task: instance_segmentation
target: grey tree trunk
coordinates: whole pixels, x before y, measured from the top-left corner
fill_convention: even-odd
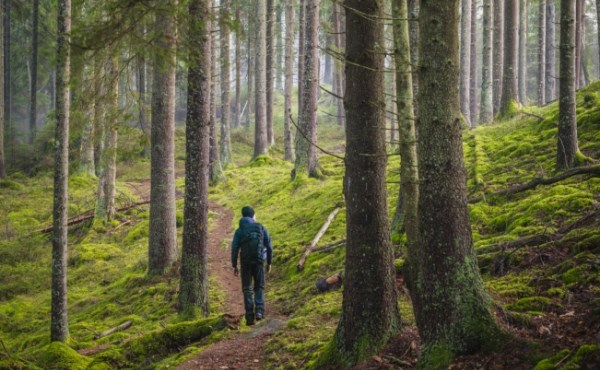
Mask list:
[[[105,93],[102,82],[105,78],[103,70],[103,53],[98,52],[94,58],[94,69],[93,73],[94,79],[93,85],[94,97],[93,117],[94,137],[94,171],[99,180],[96,203],[96,210],[105,210],[105,206],[103,205],[104,197],[103,193],[104,189],[104,185],[100,180],[104,171],[105,165],[102,156],[104,152],[105,138],[105,104],[104,99]],[[96,218],[101,219],[105,219],[105,214],[96,214]]]
[[[560,70],[559,103],[558,139],[557,148],[557,169],[561,170],[570,168],[574,166],[577,158],[578,151],[576,109],[576,97],[575,92],[576,88],[575,57],[576,27],[575,12],[575,3],[571,0],[561,0],[560,25]]]
[[[177,4],[177,0],[167,0],[157,10],[155,25],[157,36],[155,43],[155,51],[153,71],[152,117],[151,138],[151,190],[148,275],[164,275],[177,258],[175,203],[174,145],[175,115],[176,43],[177,32],[174,10]]]
[[[146,114],[146,88],[147,80],[146,76],[147,72],[145,56],[141,53],[137,59],[137,73],[138,77],[137,82],[138,97],[139,121],[140,128],[143,132],[144,146],[141,153],[144,158],[149,158],[150,152],[150,129],[148,125]],[[145,37],[146,29],[143,23],[140,28],[141,37]]]
[[[544,105],[546,101],[545,92],[546,94],[546,88],[545,84],[546,80],[546,9],[546,0],[539,0],[539,15],[538,38],[538,64],[537,85],[538,105]]]
[[[67,288],[68,228],[67,224],[68,212],[68,158],[69,148],[70,74],[71,0],[59,0],[58,5],[57,28],[57,52],[56,56],[57,94],[57,107],[56,114],[57,124],[55,132],[56,147],[55,154],[53,219],[52,260],[51,306],[51,341],[65,342],[69,336],[68,319]]]
[[[392,13],[394,20],[394,30],[396,81],[396,104],[398,116],[399,137],[401,161],[400,176],[400,193],[393,226],[396,230],[406,230],[408,244],[409,266],[417,266],[412,259],[416,257],[418,242],[417,204],[419,188],[418,181],[417,141],[416,136],[412,84],[412,69],[410,53],[410,44],[407,0],[394,0],[392,4]],[[417,277],[410,275],[409,280]]]
[[[493,0],[483,0],[483,32],[482,36],[483,40],[482,63],[481,103],[480,122],[485,123],[491,122],[493,119],[493,105],[492,62],[492,54],[493,32],[492,28],[493,24],[493,19],[492,6]]]
[[[119,100],[119,74],[118,57],[115,56],[110,58],[109,65],[110,87],[109,97],[110,101],[110,111],[109,113],[110,121],[107,128],[106,135],[105,152],[104,154],[106,163],[105,168],[106,173],[104,187],[104,191],[106,211],[106,216],[107,220],[112,220],[115,216],[116,171],[117,144],[118,136],[118,122]]]
[[[220,78],[221,82],[221,126],[220,149],[220,159],[222,167],[226,167],[232,162],[231,145],[231,122],[230,118],[231,114],[230,83],[230,36],[228,20],[231,4],[231,0],[222,0],[220,5],[221,7],[221,22],[220,26],[221,38]]]
[[[4,127],[8,130],[12,130],[11,113],[12,108],[11,73],[11,0],[3,0],[4,8],[4,37],[3,41],[4,45],[4,101],[3,100],[4,108]],[[15,138],[10,137],[10,141]]]
[[[0,87],[0,180],[6,177],[5,157],[4,152],[4,129],[5,125],[4,114],[4,89]],[[2,47],[0,49],[0,86],[4,87],[4,65],[5,45],[3,41],[4,39],[4,6],[0,4],[0,42],[2,43]]]
[[[575,32],[575,67],[576,91],[584,86],[583,69],[583,25],[585,0],[574,0],[576,5]]]
[[[460,97],[461,111],[464,117],[470,125],[471,120],[470,113],[470,82],[471,60],[471,13],[472,9],[471,5],[473,0],[461,0],[461,9],[460,54]]]
[[[241,47],[241,43],[240,32],[236,32],[235,37],[235,56],[236,60],[235,79],[235,103],[234,101],[235,109],[234,107],[235,114],[233,122],[233,127],[239,127],[241,123],[240,121],[241,109],[241,66],[242,62]],[[236,3],[236,22],[241,25],[241,10],[240,3],[238,0]]]
[[[502,91],[502,97],[499,111],[500,115],[505,115],[511,112],[514,108],[514,106],[519,104],[518,87],[518,46],[519,4],[519,0],[505,0],[505,27],[504,31],[505,35],[504,48],[504,65]]]
[[[528,25],[527,18],[528,0],[519,0],[519,47],[518,79],[519,101],[524,105],[526,105],[527,99],[527,78],[528,80],[527,71],[527,31]]]
[[[306,3],[306,9],[304,61],[304,67],[303,80],[298,83],[302,83],[302,104],[299,116],[298,131],[295,136],[296,140],[295,165],[292,176],[294,177],[303,173],[312,177],[320,177],[321,175],[317,158],[315,145],[317,141],[317,104],[319,85],[319,17],[320,11],[319,0],[308,0]]]
[[[95,153],[96,129],[94,124],[94,120],[96,105],[95,100],[99,98],[95,90],[91,99],[90,110],[89,114],[86,114],[86,119],[84,123],[81,138],[80,151],[79,172],[95,175]],[[94,72],[93,71],[91,79],[84,82],[93,86],[96,84]],[[95,71],[95,66],[93,65],[86,68]]]
[[[209,316],[210,310],[208,288],[208,199],[209,177],[210,96],[209,88],[211,71],[209,31],[207,18],[210,14],[209,0],[192,0],[189,5],[190,22],[189,27],[190,42],[188,78],[188,109],[186,125],[186,171],[183,240],[180,279],[179,312],[188,318],[196,316],[199,309],[202,315]]]
[[[555,0],[547,1],[546,28],[546,50],[545,48],[546,56],[545,58],[546,62],[546,66],[545,70],[546,74],[545,79],[546,79],[545,84],[546,89],[545,96],[546,99],[544,103],[554,100],[556,97],[556,44],[555,9]]]
[[[283,39],[284,39],[282,26],[283,6],[282,2],[278,2],[276,6],[276,20],[274,26],[275,30],[274,37],[276,37],[275,56],[276,63],[275,70],[276,71],[274,80],[275,88],[279,91],[283,91],[284,65]]]
[[[434,362],[444,357],[449,362],[454,355],[475,352],[498,342],[499,332],[492,314],[492,301],[486,293],[472,246],[472,239],[467,206],[466,172],[463,160],[460,120],[460,104],[456,91],[458,80],[458,0],[422,0],[420,17],[421,27],[420,38],[422,45],[420,57],[421,67],[429,73],[420,75],[420,99],[417,127],[418,132],[419,184],[418,216],[419,222],[419,247],[416,258],[418,265],[410,267],[412,273],[419,277],[410,287],[416,321],[422,341],[420,364],[423,368],[444,368],[450,363]]]
[[[292,111],[293,68],[293,64],[294,60],[293,56],[294,52],[295,20],[295,0],[290,0],[286,3],[285,16],[286,21],[285,48],[285,73],[284,96],[284,136],[285,160],[290,162],[294,160],[294,153],[291,123]]]
[[[249,33],[247,39],[247,81],[247,105],[246,112],[247,114],[246,125],[249,129],[251,119],[255,104],[254,100],[255,94],[254,88],[255,84],[255,64],[256,58],[255,51],[256,53],[255,14],[256,10],[253,5],[254,1],[247,2],[250,6],[249,14],[252,13],[248,18],[248,27]]]
[[[216,53],[217,46],[214,27],[215,22],[210,19],[213,17],[213,0],[208,0],[210,14],[206,21],[210,30],[209,35],[210,54],[206,56],[210,58],[209,91],[210,98],[209,103],[209,177],[210,183],[214,184],[220,181],[224,178],[223,171],[219,156],[219,151],[217,139],[216,114],[216,96],[217,92],[216,85],[217,72]]]
[[[504,65],[504,4],[505,0],[494,0],[493,3],[493,48],[493,115],[495,116],[499,113],[502,90]]]
[[[419,83],[418,82],[418,62],[419,28],[419,22],[420,0],[408,0],[409,14],[409,20],[410,18],[409,26],[411,53],[412,72],[413,88],[413,98],[414,96],[413,104],[415,112],[415,117],[418,110],[418,102],[417,100]]]
[[[266,119],[267,141],[268,148],[274,144],[273,123],[272,117],[273,113],[273,92],[274,78],[273,74],[274,64],[274,36],[273,32],[274,26],[274,0],[267,0],[266,27]]]
[[[386,168],[387,162],[384,126],[385,122],[384,103],[384,53],[377,48],[384,45],[382,17],[384,8],[382,0],[347,0],[344,4],[349,10],[346,15],[346,75],[347,81],[345,94],[347,147],[345,159],[346,171],[344,179],[344,191],[346,202],[346,222],[347,242],[345,265],[345,287],[343,293],[342,313],[327,360],[345,365],[350,365],[369,357],[376,353],[398,329],[400,325],[392,250],[386,200]]]
[[[303,76],[305,67],[304,68],[305,58],[305,48],[306,8],[306,0],[299,0],[298,32],[298,63],[297,61],[298,69],[298,74],[297,79],[298,83],[297,94],[298,94],[297,101],[298,104],[297,121],[295,121],[299,123],[301,114],[303,94],[302,90],[304,85],[300,82],[304,80]]]
[[[255,142],[253,158],[268,154],[267,112],[267,98],[266,94],[267,86],[266,70],[267,64],[267,45],[266,34],[267,30],[266,17],[267,7],[266,0],[256,0],[257,17],[256,18],[256,51],[255,88]]]
[[[342,43],[342,21],[341,21],[343,9],[336,1],[332,5],[333,27],[335,35],[334,36],[334,44],[338,57],[334,59],[334,66],[335,74],[334,78],[335,88],[335,93],[341,98],[337,98],[337,121],[338,125],[343,126],[345,123],[345,110],[343,102],[344,88],[344,62],[342,59],[343,54]]]
[[[30,102],[29,121],[30,131],[29,142],[33,143],[36,134],[37,108],[37,80],[38,58],[38,38],[39,4],[39,0],[33,0],[32,30],[32,46],[31,69]]]
[[[478,122],[479,99],[477,99],[478,87],[478,74],[477,47],[478,43],[477,36],[478,32],[477,25],[477,16],[478,0],[472,0],[471,5],[471,23],[470,30],[471,34],[470,57],[470,101],[470,119],[471,127],[477,126]]]

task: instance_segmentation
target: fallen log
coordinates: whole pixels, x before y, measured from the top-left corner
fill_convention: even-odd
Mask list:
[[[330,214],[325,222],[316,235],[313,239],[309,246],[306,248],[304,253],[297,265],[297,270],[302,271],[306,260],[308,256],[313,250],[316,246],[320,239],[324,234],[337,214],[338,214],[342,207],[336,207]]]
[[[94,339],[99,339],[110,335],[116,332],[124,330],[132,326],[133,322],[133,321],[129,320],[117,326],[107,330],[101,333],[94,335]]]
[[[495,192],[492,192],[468,199],[468,203],[473,204],[481,201],[488,196],[506,196],[533,189],[541,185],[550,185],[577,175],[590,175],[595,177],[600,176],[600,165],[594,165],[596,166],[583,167],[579,167],[571,169],[549,178],[536,177],[526,183],[513,186],[507,189],[503,189]]]
[[[330,290],[341,286],[343,282],[342,272],[333,275],[325,279],[325,278],[318,279],[315,285],[317,289],[320,293],[325,292]]]

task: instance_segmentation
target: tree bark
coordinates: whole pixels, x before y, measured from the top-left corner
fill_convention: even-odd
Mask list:
[[[518,87],[518,44],[519,6],[519,0],[505,0],[505,4],[504,55],[502,94],[499,113],[503,115],[510,113],[514,106],[519,104]]]
[[[527,60],[528,55],[527,48],[528,15],[528,0],[519,0],[519,47],[518,45],[519,52],[518,75],[518,91],[519,101],[524,105],[526,105],[527,99],[527,79],[528,81]]]
[[[235,109],[234,107],[235,114],[233,122],[233,127],[240,127],[241,111],[241,66],[242,62],[241,49],[241,33],[236,31],[235,36],[235,56],[236,60],[235,79],[235,103],[234,101]],[[236,22],[241,25],[241,12],[240,1],[236,1]]]
[[[555,99],[556,97],[556,50],[555,52],[556,45],[555,6],[555,1],[553,0],[547,2],[546,13],[546,47],[545,51],[546,53],[545,84],[546,89],[545,96],[546,99],[544,104]]]
[[[303,76],[305,67],[304,68],[305,60],[305,45],[306,11],[306,0],[299,0],[298,32],[298,63],[297,61],[298,69],[298,74],[297,78],[298,84],[297,92],[298,96],[297,99],[298,107],[297,118],[297,122],[300,122],[300,118],[302,106],[303,92],[302,93],[303,86],[302,81],[305,81]]]
[[[104,152],[105,138],[105,104],[104,97],[106,93],[103,84],[104,77],[103,66],[104,61],[103,57],[103,53],[98,52],[94,58],[94,70],[93,74],[94,78],[93,86],[94,96],[94,102],[93,125],[95,134],[94,141],[94,171],[99,181],[96,202],[96,209],[106,209],[103,205],[99,203],[104,201],[103,191],[104,187],[101,181],[102,174],[104,173],[104,164],[102,156]],[[99,218],[103,218],[106,216],[98,214]]]
[[[151,155],[151,192],[148,275],[164,275],[177,258],[177,250],[175,206],[174,141],[175,117],[176,41],[177,34],[174,10],[177,4],[177,0],[168,0],[157,9],[155,29],[158,34],[155,43],[153,90],[152,100]]]
[[[188,109],[186,125],[186,172],[183,240],[180,279],[179,312],[186,316],[194,317],[198,308],[205,317],[210,313],[208,289],[208,261],[207,257],[208,239],[208,199],[209,177],[210,95],[209,86],[211,73],[209,31],[207,19],[210,13],[208,0],[192,0],[189,6],[190,59],[188,73]]]
[[[461,111],[466,121],[470,124],[471,120],[470,113],[470,82],[471,60],[471,54],[470,50],[471,46],[471,13],[472,9],[471,5],[473,0],[461,0],[461,14],[460,61],[460,97]]]
[[[142,52],[137,59],[137,73],[138,77],[137,82],[138,97],[139,121],[140,128],[142,132],[144,140],[144,146],[141,153],[144,158],[149,158],[150,152],[150,142],[149,138],[150,134],[150,129],[148,125],[146,114],[146,91],[147,77],[146,79],[147,72],[145,56]],[[145,37],[146,31],[145,25],[143,24],[138,28],[142,38]]]
[[[69,147],[70,75],[71,0],[59,0],[58,5],[57,28],[57,59],[56,63],[57,87],[57,108],[56,113],[57,125],[55,133],[56,146],[55,157],[54,184],[52,259],[51,320],[51,341],[58,341],[63,342],[67,340],[69,334],[68,321],[67,286],[68,230],[67,224],[68,212],[68,159]]]
[[[286,10],[285,17],[286,21],[285,58],[285,75],[284,98],[284,116],[284,136],[285,160],[290,162],[294,160],[294,154],[291,124],[292,110],[293,69],[293,65],[295,17],[295,0],[289,0],[286,4]]]
[[[466,172],[463,160],[460,120],[460,107],[456,89],[458,82],[458,0],[421,0],[421,69],[428,72],[421,74],[420,101],[417,126],[419,141],[418,151],[419,165],[419,248],[415,254],[416,266],[410,266],[412,276],[416,277],[410,285],[416,321],[422,341],[420,364],[424,369],[433,366],[432,360],[445,356],[449,359],[455,355],[475,352],[497,341],[499,331],[492,314],[492,301],[486,293],[472,246],[471,230],[468,219],[466,184]],[[450,363],[435,363],[436,368],[444,367]]]
[[[0,180],[6,177],[5,157],[4,148],[4,130],[5,126],[4,107],[4,89],[0,87]],[[4,19],[5,21],[4,12],[4,6],[3,3],[0,7],[0,41],[2,45],[0,53],[0,86],[4,87],[4,65],[5,45],[3,41],[4,39]]]
[[[274,37],[276,37],[275,56],[276,63],[275,64],[275,71],[276,71],[274,80],[275,88],[279,91],[283,91],[284,64],[283,39],[284,39],[282,26],[283,4],[279,1],[276,6],[275,13],[276,13],[275,24]]]
[[[119,77],[118,56],[113,56],[109,62],[110,90],[109,94],[110,104],[110,110],[109,115],[110,119],[106,133],[106,140],[104,153],[105,159],[105,170],[106,172],[104,186],[104,190],[106,213],[107,220],[112,220],[115,216],[115,204],[116,182],[116,164],[117,150],[118,128],[119,94]]]
[[[221,126],[220,149],[220,159],[222,167],[226,167],[232,162],[231,145],[231,122],[230,118],[231,114],[230,83],[230,36],[228,20],[231,4],[231,0],[222,0],[220,5],[221,9],[221,22],[220,26],[221,38],[220,46],[221,50],[220,66],[221,66],[220,76],[221,82]]]
[[[567,169],[574,166],[578,152],[576,110],[576,99],[575,90],[576,86],[575,45],[576,22],[575,17],[575,3],[571,0],[561,0],[560,27],[560,66],[559,107],[558,137],[557,152],[557,169]]]
[[[411,57],[412,69],[413,91],[413,105],[415,113],[415,119],[418,109],[418,103],[417,99],[419,87],[418,78],[418,62],[419,26],[420,0],[408,0],[409,12],[409,27],[410,39]]]
[[[273,31],[274,27],[274,0],[266,0],[267,4],[266,23],[266,119],[267,141],[267,147],[274,145],[273,122],[272,118],[273,114],[273,90],[274,78],[273,74],[274,64],[274,35]]]
[[[505,0],[494,0],[493,3],[493,78],[493,115],[496,116],[499,111],[503,88],[504,54],[504,4]]]
[[[255,142],[253,158],[268,154],[267,112],[267,98],[266,94],[267,86],[267,74],[266,70],[267,64],[267,45],[266,34],[267,30],[266,17],[267,7],[266,0],[256,0],[257,17],[256,18],[256,44],[255,95]]]
[[[477,47],[478,43],[477,38],[478,33],[477,24],[477,12],[478,0],[472,0],[471,7],[471,21],[470,30],[471,34],[470,55],[470,99],[470,112],[469,114],[471,127],[475,127],[478,123],[478,112],[479,108],[477,96],[478,88],[478,74]]]
[[[334,37],[334,44],[336,51],[338,57],[334,59],[335,81],[335,88],[334,92],[343,99],[337,99],[337,124],[344,127],[345,121],[345,110],[343,102],[344,86],[344,62],[342,58],[344,54],[342,47],[342,21],[341,21],[343,9],[337,2],[333,2],[332,5],[333,26],[335,34]]]
[[[539,0],[539,15],[538,38],[538,66],[537,85],[538,105],[544,105],[546,101],[545,95],[546,91],[545,80],[546,82],[546,34],[546,0]]]
[[[392,250],[389,227],[386,194],[386,168],[387,162],[384,126],[384,54],[382,49],[384,44],[382,19],[384,6],[382,1],[346,0],[345,5],[350,10],[346,15],[346,76],[347,80],[345,96],[347,149],[345,158],[346,170],[344,181],[344,191],[346,203],[347,244],[345,266],[345,288],[343,292],[342,314],[327,360],[349,366],[375,354],[396,331],[400,325]]]
[[[482,36],[483,40],[482,61],[481,105],[480,120],[481,123],[487,123],[493,120],[493,105],[492,72],[492,52],[493,32],[492,28],[493,24],[493,19],[492,6],[493,0],[483,0],[483,32]]]
[[[255,30],[256,26],[255,21],[256,9],[253,5],[255,1],[249,1],[248,22],[248,29],[249,31],[247,39],[247,103],[247,118],[245,124],[249,129],[252,113],[255,105],[254,98],[256,94],[254,90],[255,83],[256,41],[256,37]]]
[[[584,14],[585,0],[574,0],[576,5],[575,32],[575,67],[576,89],[577,90],[581,88],[585,85],[583,73],[583,42]]]
[[[37,108],[37,84],[38,50],[38,38],[39,4],[39,0],[33,0],[32,30],[32,46],[31,69],[30,101],[29,120],[30,131],[29,140],[29,144],[33,143],[36,134]]]
[[[210,58],[209,89],[209,94],[210,98],[209,103],[209,121],[210,125],[209,130],[209,182],[215,184],[223,179],[223,171],[220,159],[217,137],[216,116],[216,96],[217,92],[216,85],[217,72],[216,53],[217,43],[216,43],[214,23],[211,19],[213,16],[213,0],[209,0],[209,9],[210,15],[206,21],[210,30],[209,35],[209,40],[210,48],[208,49],[210,53],[208,56]]]
[[[4,8],[4,37],[3,41],[4,45],[4,102],[3,100],[4,108],[4,122],[5,130],[9,130],[9,134],[12,129],[11,115],[12,109],[11,69],[11,0],[3,0]],[[14,137],[10,137],[9,140],[14,140]]]

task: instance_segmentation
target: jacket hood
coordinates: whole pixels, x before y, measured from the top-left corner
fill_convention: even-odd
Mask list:
[[[249,217],[242,217],[239,222],[239,225],[250,223],[255,223],[255,220],[253,218]]]

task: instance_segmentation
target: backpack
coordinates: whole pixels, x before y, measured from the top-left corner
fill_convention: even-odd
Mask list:
[[[245,223],[240,226],[241,235],[239,244],[241,248],[241,258],[242,262],[256,262],[261,263],[264,261],[263,256],[263,252],[264,248],[263,243],[263,229],[261,224],[257,223]]]

